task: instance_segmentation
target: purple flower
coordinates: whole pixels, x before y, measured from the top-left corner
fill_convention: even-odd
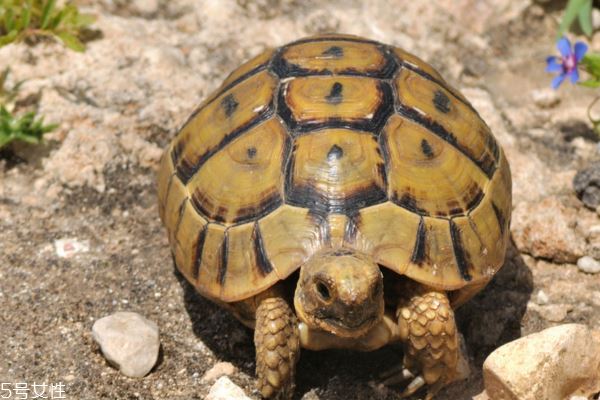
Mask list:
[[[579,79],[579,74],[577,68],[578,64],[583,58],[588,48],[586,44],[582,42],[577,42],[572,51],[571,44],[567,38],[563,37],[557,42],[557,48],[561,54],[561,58],[554,56],[549,56],[546,60],[547,63],[546,72],[560,72],[553,80],[551,86],[556,90],[566,77],[569,77],[572,83],[576,83]]]

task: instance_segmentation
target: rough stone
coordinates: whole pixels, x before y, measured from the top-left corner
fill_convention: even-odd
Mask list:
[[[134,312],[118,312],[96,321],[92,328],[93,338],[100,346],[102,352],[108,361],[116,366],[124,375],[132,377],[142,377],[148,374],[155,364],[159,353],[159,334],[157,325],[153,322]]]
[[[534,90],[531,95],[534,102],[539,108],[552,108],[560,103],[560,98],[555,90],[548,88],[544,89]]]
[[[573,186],[578,196],[584,204],[592,209],[594,209],[600,205],[600,162],[597,162],[588,167],[577,172],[573,181]]]
[[[555,262],[569,262],[573,263],[579,258],[583,256],[586,247],[585,238],[577,232],[577,214],[574,210],[563,205],[559,199],[553,196],[534,203],[520,202],[514,209],[512,219],[512,228],[513,238],[518,249],[535,257],[548,259]]]
[[[221,376],[215,383],[211,388],[210,391],[204,400],[251,400],[240,387],[235,384],[226,376]]]
[[[593,258],[589,256],[585,256],[578,259],[577,264],[578,268],[583,272],[593,274],[600,273],[600,261],[596,260]]]
[[[229,362],[220,362],[216,364],[203,375],[200,382],[205,383],[212,382],[221,377],[225,375],[232,375],[236,370],[235,366]]]
[[[543,318],[548,321],[553,322],[560,322],[564,321],[568,314],[568,313],[572,311],[574,307],[570,304],[556,304],[538,305],[532,302],[528,303],[528,309],[535,311]]]
[[[483,373],[486,392],[490,398],[497,400],[519,400],[564,399],[572,395],[590,395],[600,390],[600,342],[586,326],[578,324],[568,324],[547,329],[543,331],[520,338],[497,349],[484,362]]]

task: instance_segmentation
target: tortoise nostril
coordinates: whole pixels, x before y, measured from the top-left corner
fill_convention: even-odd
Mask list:
[[[328,301],[332,298],[331,297],[330,291],[328,287],[324,282],[320,281],[319,280],[316,284],[316,289],[320,296],[323,300]]]

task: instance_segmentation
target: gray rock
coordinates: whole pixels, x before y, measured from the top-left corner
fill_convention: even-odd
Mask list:
[[[211,388],[205,400],[251,400],[240,387],[235,384],[226,376],[220,377]]]
[[[118,312],[96,321],[92,328],[94,340],[100,345],[102,352],[108,361],[113,364],[125,375],[132,377],[142,377],[149,373],[157,361],[159,350],[159,333],[157,325],[153,322],[134,312]]]
[[[565,399],[572,395],[590,395],[600,390],[600,337],[584,325],[578,324],[566,324],[547,329],[524,337],[504,345],[494,351],[484,362],[483,373],[486,392],[490,399],[523,400],[556,399]]]
[[[587,168],[582,170],[578,171],[574,178],[573,183],[574,188],[578,196],[586,206],[592,209],[596,209],[600,204],[600,162],[596,162]]]
[[[577,264],[578,267],[581,271],[592,274],[600,273],[600,262],[589,256],[585,256],[578,259]]]

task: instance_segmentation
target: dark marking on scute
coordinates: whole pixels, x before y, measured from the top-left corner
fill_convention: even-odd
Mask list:
[[[224,87],[218,89],[217,92],[213,94],[209,101],[204,104],[200,107],[193,111],[186,121],[183,126],[187,125],[200,111],[213,102],[223,94],[229,90],[243,81],[266,69],[268,65],[272,61],[268,60],[267,62],[258,66],[239,77]]]
[[[222,223],[226,222],[228,223],[237,224],[251,221],[265,216],[280,206],[283,202],[280,193],[276,191],[264,196],[261,201],[253,205],[247,207],[243,207],[238,209],[234,218],[230,220],[225,219],[228,208],[224,206],[220,206],[212,213],[207,210],[216,207],[212,203],[200,190],[196,190],[191,197],[191,202],[198,213],[209,220]]]
[[[486,129],[482,129],[480,133],[482,135],[486,138],[486,148],[489,149],[491,154],[492,154],[495,161],[498,162],[498,161],[500,157],[500,149],[497,142],[492,134]]]
[[[256,147],[249,147],[247,150],[247,157],[250,159],[252,159],[256,156],[257,152],[257,151]]]
[[[331,56],[335,58],[342,58],[344,55],[344,50],[342,47],[338,46],[332,46],[322,52],[322,55],[327,56]]]
[[[400,115],[411,121],[416,123],[427,129],[442,139],[450,144],[470,160],[489,178],[493,175],[495,168],[494,160],[486,154],[480,159],[476,159],[468,147],[465,147],[458,143],[456,137],[439,123],[427,116],[421,115],[420,113],[413,109],[400,104],[397,111]]]
[[[444,89],[454,97],[474,112],[477,113],[471,104],[458,95],[457,91],[448,85],[445,81],[437,79],[428,73],[416,66],[402,60],[394,53],[392,53],[392,57],[396,59],[399,67],[407,69],[436,84]]]
[[[336,249],[332,254],[332,255],[337,256],[343,256],[355,254],[351,250],[345,249]]]
[[[377,175],[380,177],[383,183],[383,187],[386,188],[387,186],[387,177],[385,165],[383,162],[378,162],[376,166]]]
[[[288,157],[287,163],[283,166],[284,170],[284,193],[287,204],[288,200],[288,194],[291,190],[293,183],[293,173],[295,165],[295,154],[298,146],[296,142],[294,142]]]
[[[174,166],[177,166],[181,154],[185,145],[184,141],[180,139],[178,139],[175,143],[171,152],[171,159]]]
[[[441,112],[445,114],[450,112],[450,100],[446,94],[442,91],[437,89],[434,93],[433,103],[436,109]]]
[[[194,252],[194,256],[192,268],[192,277],[196,280],[199,276],[201,265],[203,251],[208,225],[207,223],[198,233],[195,246]]]
[[[334,144],[330,149],[327,155],[327,158],[329,161],[338,160],[342,158],[344,153],[342,148],[340,147],[336,144]]]
[[[420,220],[416,236],[415,246],[411,258],[411,262],[418,265],[422,265],[425,260],[426,254],[425,249],[426,251],[427,232],[423,216]]]
[[[336,105],[340,104],[343,100],[343,85],[339,82],[335,82],[332,86],[330,92],[325,98],[327,102],[331,104]]]
[[[222,286],[224,286],[225,282],[228,265],[228,231],[225,231],[223,240],[221,245],[220,252],[221,250],[219,268],[217,279],[217,282]]]
[[[283,204],[283,200],[278,192],[274,192],[271,196],[267,196],[260,201],[257,205],[248,207],[240,208],[236,214],[236,217],[230,222],[235,223],[242,223],[251,221],[255,219],[264,217],[276,209]]]
[[[277,51],[270,64],[270,70],[280,78],[313,76],[320,75],[333,75],[333,71],[327,68],[321,69],[313,69],[303,68],[298,65],[292,63],[285,59],[284,54],[286,49],[295,45],[311,42],[329,41],[350,42],[354,42],[370,44],[375,44],[377,48],[383,55],[385,61],[383,66],[379,70],[363,71],[359,71],[352,67],[336,72],[335,75],[356,76],[371,77],[381,79],[391,79],[396,73],[398,66],[395,60],[382,44],[372,41],[361,40],[339,39],[323,38],[323,40],[311,40],[294,42],[282,47]]]
[[[184,212],[188,202],[188,200],[186,197],[179,206],[178,211],[178,215],[175,227],[173,231],[173,238],[177,241],[176,237],[181,223]]]
[[[236,100],[233,94],[229,94],[223,98],[221,102],[221,105],[224,110],[225,114],[228,118],[233,114],[239,105],[239,104]]]
[[[433,149],[432,148],[428,141],[426,139],[422,139],[421,144],[421,149],[424,155],[428,158],[432,158],[434,155]]]
[[[393,91],[389,83],[380,81],[377,85],[380,97],[380,103],[372,118],[367,118],[356,120],[347,120],[339,118],[328,118],[324,120],[311,120],[300,123],[293,118],[292,112],[287,103],[284,94],[286,85],[282,85],[278,95],[278,113],[280,117],[289,128],[295,136],[305,133],[322,129],[342,128],[372,132],[377,137],[393,111],[394,98]]]
[[[484,197],[484,193],[477,183],[473,182],[472,186],[468,189],[467,194],[467,200],[469,200],[466,206],[466,210],[471,210],[475,208],[481,201]]]
[[[504,233],[506,226],[505,227],[506,220],[504,215],[502,211],[497,207],[495,203],[492,202],[492,207],[494,211],[499,227],[501,234],[505,234]]]
[[[258,222],[255,222],[252,235],[253,239],[255,256],[255,265],[264,277],[273,271],[273,266],[268,257],[265,250],[261,232],[259,227]]]
[[[382,157],[384,165],[384,170],[386,177],[386,187],[387,185],[387,176],[389,171],[390,165],[390,158],[389,147],[387,137],[385,134],[378,137],[378,148],[377,146],[378,154]]]
[[[391,200],[396,204],[402,207],[420,215],[428,216],[429,212],[424,209],[419,207],[416,199],[412,193],[407,192],[403,193],[399,199],[398,197],[398,193],[394,192]]]
[[[456,261],[459,272],[462,278],[466,281],[470,281],[472,278],[468,270],[470,265],[469,257],[465,250],[463,246],[461,234],[460,229],[452,219],[449,222],[450,230],[450,234],[451,238]]]
[[[205,162],[235,139],[247,131],[270,119],[274,112],[273,101],[268,107],[264,108],[256,117],[225,135],[217,145],[209,149],[203,154],[193,163],[191,163],[184,158],[181,159],[179,165],[176,165],[177,174],[185,185],[202,166]]]
[[[453,200],[448,200],[446,203],[447,209],[450,210],[446,213],[447,212],[438,212],[437,214],[438,216],[457,215],[463,215],[465,212],[461,205],[460,204],[456,199],[451,199]]]
[[[330,198],[327,194],[322,192],[310,184],[298,185],[291,181],[291,185],[286,187],[287,192],[286,195],[287,203],[292,205],[309,209],[317,215],[325,215],[329,213],[345,213],[384,202],[387,198],[384,188],[379,187],[374,183],[339,198]]]

